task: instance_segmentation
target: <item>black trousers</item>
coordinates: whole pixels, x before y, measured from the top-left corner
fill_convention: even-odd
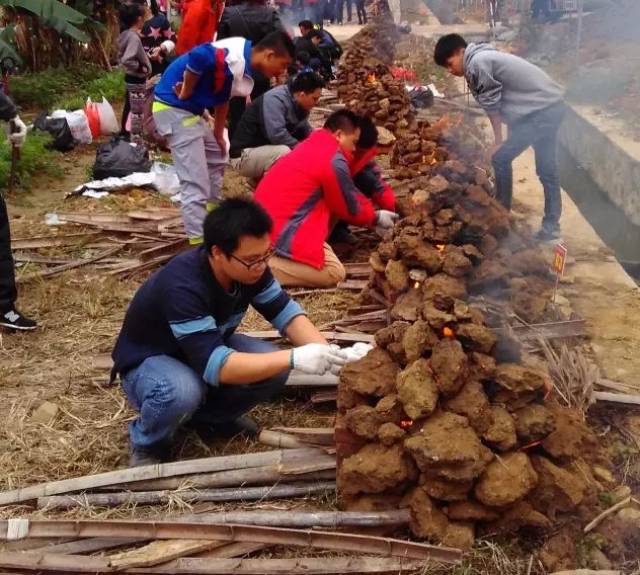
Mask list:
[[[246,107],[246,99],[241,97],[234,97],[229,100],[228,129],[229,137],[231,138],[243,114]],[[260,96],[270,89],[271,85],[270,79],[268,78],[258,71],[253,71],[254,87],[251,93],[251,97],[252,101]]]
[[[11,243],[8,213],[4,199],[0,194],[0,313],[13,309],[17,294],[15,279],[14,264],[11,249]]]
[[[357,15],[359,23],[362,24],[366,24],[367,22],[367,17],[365,9],[365,0],[356,0]]]

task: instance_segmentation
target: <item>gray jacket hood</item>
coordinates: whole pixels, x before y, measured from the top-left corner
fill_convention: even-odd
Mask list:
[[[488,43],[471,44],[465,49],[463,61],[464,76],[471,92],[482,108],[489,113],[499,113],[507,125],[512,124],[537,111],[541,110],[559,102],[563,99],[563,88],[545,72],[525,59],[500,51]]]

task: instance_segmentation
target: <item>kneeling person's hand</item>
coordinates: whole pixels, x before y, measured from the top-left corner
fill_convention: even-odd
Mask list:
[[[327,344],[314,343],[294,348],[291,352],[291,367],[308,374],[318,375],[322,375],[329,371],[335,372],[335,367],[346,364],[346,359],[342,353]]]

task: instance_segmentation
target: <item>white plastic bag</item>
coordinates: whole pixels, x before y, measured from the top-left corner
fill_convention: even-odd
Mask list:
[[[65,116],[70,129],[73,136],[76,141],[82,144],[92,144],[93,139],[87,118],[83,110],[78,110],[68,113]]]
[[[110,103],[103,96],[102,102],[96,104],[100,122],[100,130],[102,135],[109,135],[118,133],[120,129],[115,113]]]
[[[154,187],[163,195],[173,196],[179,192],[179,181],[175,167],[173,165],[157,162],[153,163],[151,170],[155,175]]]

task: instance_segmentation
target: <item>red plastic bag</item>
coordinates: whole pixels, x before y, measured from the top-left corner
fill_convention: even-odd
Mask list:
[[[88,121],[90,130],[93,138],[97,138],[101,135],[100,122],[100,117],[99,113],[98,106],[92,102],[90,98],[88,98],[85,107],[84,111]]]

